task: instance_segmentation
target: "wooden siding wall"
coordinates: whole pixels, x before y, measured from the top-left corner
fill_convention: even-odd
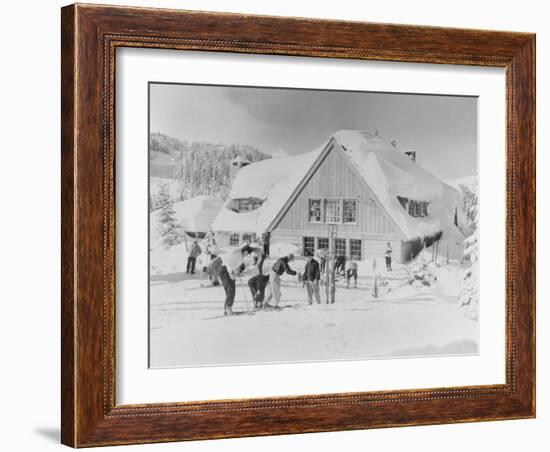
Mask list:
[[[349,239],[362,239],[362,249],[363,259],[367,259],[378,258],[382,259],[385,253],[387,242],[390,242],[392,247],[392,257],[395,262],[403,262],[403,257],[402,246],[407,243],[401,241],[398,237],[393,234],[369,234],[354,233],[350,234],[337,234],[337,238],[345,238],[349,256]],[[275,243],[282,242],[292,244],[302,250],[303,240],[303,236],[316,237],[315,246],[317,250],[317,237],[328,237],[327,230],[314,232],[305,230],[286,230],[278,229],[272,232],[271,243]]]
[[[373,193],[358,177],[351,164],[343,154],[343,150],[336,144],[327,156],[300,194],[276,228],[288,230],[304,230],[326,232],[328,225],[321,223],[309,223],[309,198],[328,198],[332,197],[358,199],[358,219],[357,224],[340,224],[337,229],[342,233],[397,233],[392,223],[380,206]]]

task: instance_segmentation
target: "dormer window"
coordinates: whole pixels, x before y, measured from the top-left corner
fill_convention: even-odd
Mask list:
[[[428,216],[428,207],[429,201],[418,201],[406,198],[406,197],[397,196],[398,201],[403,208],[405,210],[413,217],[424,217]]]
[[[229,206],[230,209],[238,213],[251,211],[255,210],[262,206],[263,202],[260,198],[238,198],[236,199],[232,199]]]

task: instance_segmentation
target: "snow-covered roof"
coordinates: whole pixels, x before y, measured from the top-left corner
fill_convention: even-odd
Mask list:
[[[239,213],[223,208],[216,218],[212,226],[214,230],[250,232],[264,232],[269,226],[325,147],[326,143],[313,151],[291,157],[269,159],[254,163],[239,170],[233,183],[229,199],[250,198],[258,198],[264,200],[261,207],[252,211]]]
[[[438,199],[454,207],[455,190],[445,184],[430,172],[411,160],[403,151],[396,149],[377,135],[365,131],[343,130],[335,133],[334,137],[344,150],[346,155],[367,183],[389,215],[407,238],[423,237],[441,230],[441,216],[437,207]],[[412,217],[401,205],[398,200],[398,196],[418,201],[430,201],[429,217]],[[452,211],[449,215],[452,219]]]
[[[463,187],[470,191],[474,193],[477,192],[477,187],[478,183],[477,179],[477,175],[473,175],[471,176],[467,176],[451,180],[446,181],[447,184],[459,190],[463,190]]]
[[[442,229],[442,216],[452,218],[457,191],[414,162],[400,150],[396,149],[377,134],[362,131],[342,130],[333,134],[332,138],[338,143],[351,163],[366,182],[384,208],[406,238],[424,237]],[[261,232],[266,230],[283,207],[288,199],[318,158],[327,147],[330,139],[319,148],[311,152],[292,157],[266,160],[249,165],[238,172],[230,195],[232,199],[253,197],[265,200],[261,207],[250,212],[236,213],[226,208],[222,209],[213,224],[215,230]],[[430,201],[430,215],[426,217],[411,217],[398,201],[398,196],[420,201]]]
[[[218,198],[210,196],[201,195],[190,199],[173,204],[176,212],[176,216],[185,231],[194,232],[207,231],[211,226],[216,216],[223,206],[223,201]]]
[[[177,221],[184,231],[191,232],[207,232],[223,206],[224,202],[218,198],[202,195],[187,200],[176,202],[173,205]],[[157,210],[151,213],[150,231],[151,237],[151,243],[154,248],[161,240],[158,233],[158,216],[161,210]]]

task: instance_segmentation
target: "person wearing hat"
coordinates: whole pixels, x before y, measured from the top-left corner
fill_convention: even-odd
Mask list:
[[[320,279],[320,268],[319,264],[313,257],[313,252],[305,252],[308,259],[305,266],[303,275],[303,279],[306,289],[309,305],[313,304],[313,295],[319,305],[321,303],[319,287]]]
[[[289,254],[289,255],[279,258],[275,263],[272,268],[270,275],[270,282],[271,292],[266,301],[264,306],[271,306],[269,303],[273,297],[274,301],[272,305],[275,309],[279,308],[279,305],[281,297],[281,276],[284,272],[290,275],[295,275],[298,273],[290,268],[289,263],[294,260],[294,254]]]

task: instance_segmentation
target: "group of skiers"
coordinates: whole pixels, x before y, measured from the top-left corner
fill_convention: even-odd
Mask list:
[[[232,308],[236,293],[236,279],[242,280],[242,276],[247,267],[247,261],[251,258],[253,262],[249,265],[257,267],[258,273],[247,281],[251,292],[255,307],[271,307],[277,310],[281,299],[281,275],[286,272],[291,275],[297,275],[296,271],[290,268],[289,264],[295,258],[292,254],[279,258],[275,263],[268,274],[264,274],[263,267],[266,256],[262,247],[253,243],[245,243],[245,244],[212,259],[206,269],[212,279],[220,281],[225,292],[224,315],[232,315]],[[271,289],[267,299],[265,294],[268,283]]]
[[[308,303],[313,305],[313,299],[320,305],[321,301],[320,290],[321,276],[326,270],[327,257],[325,250],[318,250],[318,260],[315,259],[312,252],[305,252],[307,260],[302,275],[298,273],[290,267],[295,255],[291,254],[278,258],[266,273],[263,268],[265,260],[269,257],[269,236],[263,235],[262,245],[248,241],[243,245],[219,255],[213,232],[209,232],[205,238],[205,252],[209,260],[208,264],[204,266],[204,270],[208,273],[213,286],[217,286],[221,284],[225,292],[224,315],[232,315],[236,292],[236,279],[242,280],[242,276],[247,267],[256,267],[257,273],[248,279],[247,284],[251,293],[255,308],[271,308],[275,310],[280,310],[281,290],[281,275],[286,274],[298,276],[306,290]],[[351,279],[357,288],[358,263],[343,256],[337,256],[335,260],[335,274],[344,276],[349,289]],[[203,251],[195,239],[190,247],[187,264],[187,273],[195,274],[196,259]],[[391,245],[388,241],[385,253],[386,270],[391,272]],[[269,284],[270,289],[266,298],[266,290]]]

